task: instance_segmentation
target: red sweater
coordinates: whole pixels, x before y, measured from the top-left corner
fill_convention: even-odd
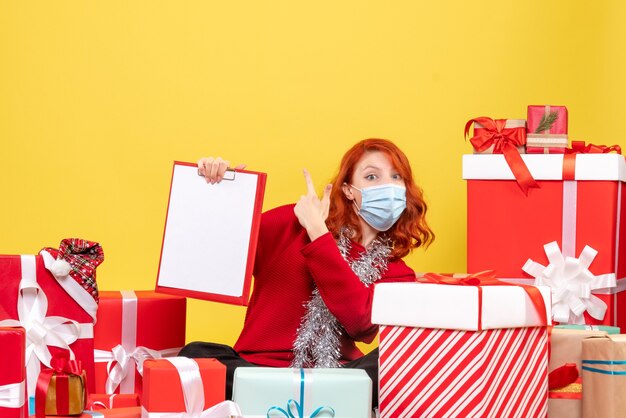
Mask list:
[[[371,323],[371,311],[374,286],[365,287],[341,255],[335,241],[329,232],[311,242],[305,230],[299,223],[293,211],[294,205],[285,205],[264,213],[262,217],[254,270],[255,281],[242,332],[234,347],[241,356],[254,364],[276,367],[288,367],[293,359],[292,347],[305,310],[304,306],[311,298],[314,285],[318,287],[324,302],[346,331],[342,337],[342,361],[352,360],[363,355],[355,345],[355,341],[372,342],[379,328]],[[388,268],[378,282],[405,281],[415,281],[415,274],[401,259],[388,263]],[[360,244],[352,242],[351,257],[356,259],[365,249]]]

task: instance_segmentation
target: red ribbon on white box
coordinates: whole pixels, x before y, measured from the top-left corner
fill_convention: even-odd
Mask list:
[[[83,324],[61,316],[47,316],[48,304],[47,297],[37,282],[36,267],[36,259],[34,255],[20,255],[22,276],[19,287],[17,302],[18,320],[10,319],[0,321],[0,326],[20,326],[25,329],[27,338],[26,351],[25,355],[27,367],[27,383],[29,396],[34,396],[37,381],[41,368],[41,363],[50,368],[51,355],[48,346],[53,346],[68,350],[72,359],[74,355],[69,346],[79,338],[93,338],[93,323],[87,323]],[[59,282],[59,284],[65,288],[63,283]]]
[[[119,385],[121,393],[135,393],[135,369],[143,376],[143,364],[145,360],[173,356],[177,355],[182,347],[177,347],[161,350],[156,350],[136,345],[137,325],[137,296],[133,290],[122,290],[122,331],[121,342],[110,351],[102,350],[94,350],[95,362],[108,362],[107,368],[108,376],[105,385],[105,393],[113,394]]]
[[[151,412],[147,411],[142,406],[142,417],[159,418],[212,418],[241,417],[242,413],[238,405],[231,401],[225,401],[204,410],[204,388],[198,365],[193,359],[182,357],[172,357],[164,359],[171,363],[177,370],[179,375],[185,404],[185,412]]]
[[[19,408],[24,406],[25,400],[25,381],[4,385],[0,385],[0,407],[9,408]]]

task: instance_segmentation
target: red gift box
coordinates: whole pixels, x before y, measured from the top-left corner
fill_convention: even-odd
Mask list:
[[[96,393],[141,393],[142,384],[141,373],[143,360],[176,355],[185,344],[186,298],[158,293],[151,291],[102,291],[100,295],[100,303],[98,315],[99,320],[94,330],[94,338],[96,366],[95,381]],[[107,371],[109,362],[111,362],[110,372]]]
[[[162,413],[194,413],[199,414],[223,402],[225,398],[226,367],[216,359],[208,358],[191,359],[183,357],[174,357],[163,359],[146,361],[144,365],[144,390],[142,398],[142,407],[145,413],[144,417],[157,416]],[[188,406],[193,411],[187,410]]]
[[[527,143],[526,152],[529,154],[545,154],[564,153],[568,145],[568,119],[567,108],[563,106],[547,106],[528,106],[528,112],[527,116],[528,124]]]
[[[63,416],[68,415],[79,415],[86,407],[87,395],[85,383],[86,377],[80,361],[71,360],[67,357],[58,357],[54,356],[51,362],[52,368],[43,370],[40,374],[37,383],[35,402],[36,417],[43,418],[46,414]]]
[[[568,114],[566,106],[536,105],[529,105],[527,113],[527,126],[529,137],[533,136],[542,137],[551,137],[555,135],[563,136],[567,139],[568,129]]]
[[[23,418],[27,416],[26,388],[25,355],[25,332],[23,328],[18,328],[0,327],[0,359],[2,359],[3,365],[0,375],[0,417],[7,418]]]
[[[381,417],[454,416],[462,417],[475,416],[511,416],[536,417],[545,416],[547,411],[548,371],[548,314],[546,303],[549,299],[549,288],[531,287],[527,291],[520,286],[500,285],[471,285],[477,276],[459,280],[458,285],[410,283],[382,283],[376,285],[373,304],[372,322],[381,325],[379,339],[379,404]]]
[[[553,290],[553,312],[557,321],[576,322],[598,325],[626,326],[626,293],[621,291],[626,285],[626,243],[620,242],[626,237],[623,199],[625,195],[626,166],[623,156],[615,154],[556,154],[552,155],[526,155],[522,157],[540,187],[525,196],[520,193],[503,158],[496,155],[465,155],[463,161],[463,176],[467,181],[467,266],[469,273],[494,268],[499,276],[514,280],[549,284]],[[564,316],[562,309],[566,304],[571,315]]]
[[[89,378],[94,376],[93,349],[93,325],[97,308],[97,304],[91,295],[69,276],[55,278],[48,269],[55,260],[47,251],[41,251],[40,255],[0,256],[0,326],[24,326],[27,336],[33,332],[32,338],[27,338],[26,352],[30,355],[26,358],[28,395],[35,396],[35,386],[42,362],[48,368],[53,355],[62,355],[67,352],[67,346],[71,349],[77,360],[81,361],[88,376],[88,388],[93,389],[93,380]]]

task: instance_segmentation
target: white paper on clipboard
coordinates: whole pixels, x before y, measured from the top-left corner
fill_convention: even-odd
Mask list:
[[[157,281],[157,291],[210,300],[239,304],[247,304],[258,231],[266,174],[244,171],[235,171],[233,180],[224,180],[216,184],[207,184],[204,177],[198,175],[197,166],[193,164],[175,162],[174,167]]]

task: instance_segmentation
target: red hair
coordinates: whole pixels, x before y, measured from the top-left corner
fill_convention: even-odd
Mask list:
[[[404,181],[406,189],[406,208],[397,222],[385,233],[393,242],[392,259],[403,258],[413,249],[422,246],[428,246],[434,239],[434,234],[429,227],[425,218],[427,207],[423,197],[423,190],[415,183],[409,161],[405,154],[394,144],[390,140],[370,138],[359,142],[346,152],[341,161],[338,173],[331,182],[332,186],[329,213],[326,223],[332,234],[337,238],[341,229],[346,226],[356,232],[352,239],[360,241],[362,237],[359,216],[354,210],[352,201],[347,198],[342,190],[342,185],[351,183],[355,167],[365,153],[376,151],[384,153],[389,159]]]

